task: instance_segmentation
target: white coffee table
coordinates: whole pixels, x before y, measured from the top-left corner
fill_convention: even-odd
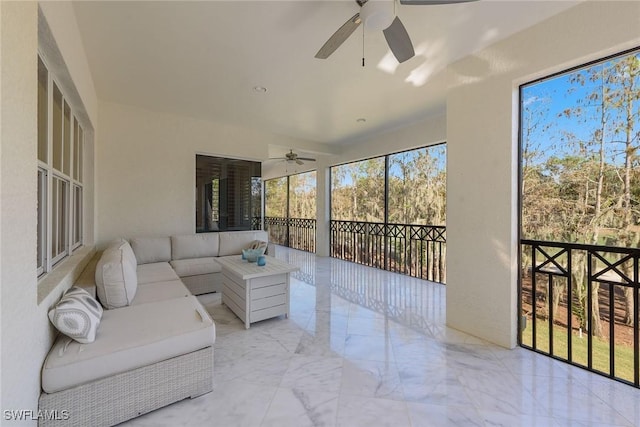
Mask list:
[[[266,255],[266,266],[258,266],[255,262],[249,263],[238,255],[216,258],[221,265],[223,278],[222,295],[222,303],[231,309],[245,324],[245,329],[249,328],[251,323],[282,315],[289,316],[290,308],[290,273],[298,270],[300,268]]]

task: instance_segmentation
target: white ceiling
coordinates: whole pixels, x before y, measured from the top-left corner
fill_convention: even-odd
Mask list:
[[[444,112],[447,87],[444,70],[447,64],[575,5],[576,1],[516,1],[483,0],[473,3],[439,6],[398,6],[397,10],[414,44],[417,56],[399,65],[388,49],[382,32],[364,33],[366,66],[362,67],[363,36],[360,28],[327,60],[314,59],[314,55],[335,30],[360,9],[354,1],[294,1],[97,1],[75,2],[74,7],[99,98],[158,111],[229,123],[322,143],[341,143]],[[266,86],[267,93],[255,93],[254,86]]]

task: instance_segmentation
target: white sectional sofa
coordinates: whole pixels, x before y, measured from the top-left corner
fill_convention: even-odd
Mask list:
[[[239,231],[176,235],[169,237],[147,238],[131,238],[131,245],[138,264],[137,272],[140,284],[149,280],[154,282],[159,275],[165,278],[168,274],[166,269],[170,266],[174,272],[194,295],[221,291],[222,283],[221,265],[214,261],[216,257],[223,256],[240,255],[243,248],[247,248],[253,241],[261,241],[268,242],[268,232],[261,231]]]
[[[221,269],[215,258],[219,256],[239,256],[241,250],[257,240],[266,241],[268,237],[265,231],[239,231],[152,238],[135,238],[128,242],[121,240],[115,241],[89,264],[76,284],[98,298],[104,309],[94,342],[83,344],[63,334],[58,336],[44,363],[42,374],[42,390],[38,406],[41,411],[63,415],[40,420],[40,425],[81,426],[111,426],[185,398],[198,396],[212,390],[213,376],[213,346],[215,339],[215,324],[194,295],[218,290],[221,283]]]

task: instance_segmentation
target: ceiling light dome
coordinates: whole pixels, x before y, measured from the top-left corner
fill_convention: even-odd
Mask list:
[[[393,21],[395,16],[394,11],[394,0],[369,0],[361,7],[360,16],[367,30],[381,31],[389,27]]]

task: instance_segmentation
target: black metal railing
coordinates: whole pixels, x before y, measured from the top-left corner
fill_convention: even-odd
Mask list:
[[[353,262],[440,283],[446,283],[446,226],[390,224],[369,222],[332,220],[330,224],[331,242],[331,256]]]
[[[521,271],[519,283],[519,310],[520,314],[519,342],[521,346],[640,388],[639,281],[640,249],[529,240],[521,240]]]
[[[302,218],[270,217],[264,217],[264,228],[269,234],[269,238],[270,242],[288,247],[305,251],[315,253],[316,249],[316,219]]]
[[[251,222],[251,230],[261,230],[263,229],[262,224],[262,217],[258,217],[260,216],[256,217],[252,217]]]

